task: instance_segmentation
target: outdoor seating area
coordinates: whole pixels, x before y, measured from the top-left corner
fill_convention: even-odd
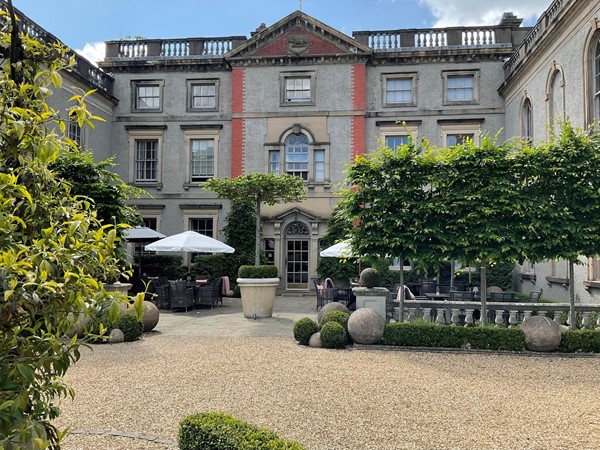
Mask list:
[[[171,311],[197,309],[204,307],[212,309],[223,305],[223,293],[224,277],[220,277],[210,281],[207,279],[199,279],[195,281],[179,280],[169,280],[165,277],[160,277],[150,280],[151,284],[149,300],[155,303],[158,308]]]
[[[328,278],[322,281],[318,279],[313,280],[315,286],[317,301],[316,309],[319,310],[326,304],[330,302],[339,302],[347,306],[351,310],[356,308],[356,299],[352,291],[351,283],[349,281],[347,286],[336,286],[332,279]]]

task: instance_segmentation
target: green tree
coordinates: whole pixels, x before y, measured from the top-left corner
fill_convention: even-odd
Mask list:
[[[287,174],[277,176],[272,173],[265,174],[261,173],[252,173],[234,178],[211,179],[204,184],[202,188],[216,192],[219,197],[247,204],[253,205],[256,216],[254,245],[255,266],[260,265],[260,212],[262,203],[269,205],[303,200],[306,196],[304,183],[301,178]]]
[[[61,88],[61,72],[75,61],[68,59],[66,50],[58,43],[46,45],[18,32],[14,15],[1,11],[6,24],[0,32],[0,57],[4,58],[0,75],[0,447],[7,449],[26,448],[59,448],[62,434],[51,422],[60,414],[57,403],[61,397],[71,396],[75,393],[61,378],[73,362],[79,358],[79,341],[65,339],[65,333],[72,328],[78,313],[92,309],[98,301],[108,298],[97,278],[121,273],[115,251],[118,238],[115,226],[101,225],[87,202],[73,197],[68,188],[49,168],[62,151],[68,151],[70,144],[64,136],[65,124],[46,102],[53,88]],[[82,126],[95,120],[85,106],[85,95],[75,97],[71,112]],[[111,307],[111,316],[115,321],[119,312],[116,299]],[[141,316],[142,297],[137,297],[135,306]]]
[[[114,157],[95,163],[92,152],[76,149],[60,154],[56,162],[49,167],[59,176],[71,185],[71,195],[85,197],[93,201],[93,207],[97,212],[97,217],[102,224],[126,223],[132,226],[142,224],[142,220],[136,208],[127,204],[127,200],[140,197],[142,191],[123,182],[110,168],[115,166]]]

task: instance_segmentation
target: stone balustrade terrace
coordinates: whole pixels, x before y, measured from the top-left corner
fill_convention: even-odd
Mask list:
[[[394,30],[360,31],[353,32],[353,38],[365,45],[369,46],[375,53],[380,52],[418,51],[427,50],[454,49],[493,48],[511,48],[513,44],[512,33],[512,28],[505,26],[483,26],[481,27],[454,27],[435,29],[412,29]]]
[[[443,325],[460,325],[471,326],[476,324],[473,315],[476,310],[481,311],[481,302],[455,301],[416,300],[404,300],[404,322],[419,318],[431,323]],[[491,302],[487,301],[486,306],[488,313],[488,324],[500,326],[515,327],[528,317],[532,315],[544,315],[551,312],[555,322],[561,325],[561,315],[566,312],[570,320],[570,305],[566,303],[539,303]],[[581,314],[582,320],[582,329],[600,328],[600,305],[576,305],[575,310],[577,315]],[[394,312],[394,318],[398,321],[399,313],[399,307],[395,307]],[[592,321],[592,313],[598,313],[597,319]]]
[[[536,24],[520,44],[511,58],[504,64],[505,79],[508,79],[520,66],[522,62],[538,45],[541,40],[548,34],[547,32],[550,27],[563,17],[568,10],[570,5],[577,0],[554,0],[546,10],[539,18]]]
[[[75,54],[75,65],[73,68],[73,73],[107,94],[112,98],[114,79],[101,69],[95,66],[89,61],[71,50],[67,54],[67,59]],[[15,7],[15,13],[18,19],[18,23],[23,33],[27,34],[32,38],[44,44],[62,43],[59,39],[38,25],[17,9]],[[0,16],[0,24],[4,25],[7,22],[5,16]],[[6,1],[0,0],[0,5],[5,9]]]
[[[108,61],[176,59],[202,59],[221,58],[234,48],[246,41],[246,36],[230,36],[228,37],[211,37],[176,39],[149,39],[127,40],[110,41],[106,43],[106,60]]]

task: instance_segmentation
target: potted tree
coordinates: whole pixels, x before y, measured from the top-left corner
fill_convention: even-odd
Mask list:
[[[237,282],[240,288],[244,318],[272,317],[276,291],[279,284],[278,271],[277,266],[260,266],[260,210],[262,202],[269,205],[302,200],[306,197],[304,183],[301,178],[285,174],[280,175],[257,173],[253,173],[233,178],[211,179],[204,184],[203,188],[215,192],[219,197],[246,204],[254,209],[256,215],[255,230],[255,266],[240,266]]]

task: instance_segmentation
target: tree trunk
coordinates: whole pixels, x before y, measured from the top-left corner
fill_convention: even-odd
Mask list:
[[[483,326],[487,325],[487,282],[486,277],[487,261],[483,258],[481,262],[480,273],[480,287],[481,309],[481,322]]]
[[[574,262],[569,260],[569,279],[570,313],[570,329],[575,330],[577,322],[575,310],[575,292],[574,269]]]
[[[404,322],[404,304],[405,300],[404,277],[404,273],[403,264],[404,264],[402,256],[400,256],[400,285],[399,290],[400,288],[399,311],[399,322],[402,323]]]
[[[256,219],[255,242],[255,266],[260,266],[260,206],[261,202],[260,199],[257,199],[255,208],[256,212]]]

